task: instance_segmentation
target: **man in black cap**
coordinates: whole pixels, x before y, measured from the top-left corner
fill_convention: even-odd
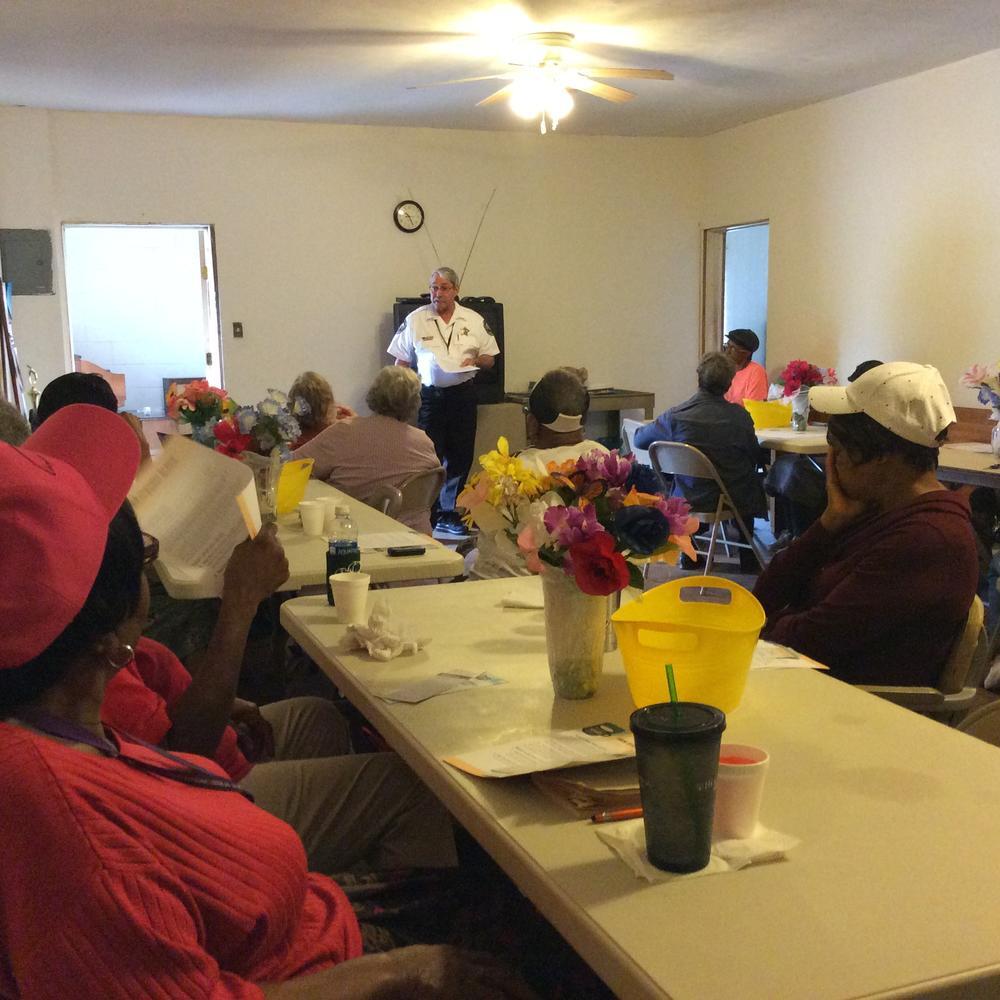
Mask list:
[[[768,395],[768,382],[766,370],[759,364],[750,359],[760,345],[758,336],[751,329],[733,329],[727,335],[724,351],[735,363],[737,370],[729,389],[725,394],[725,400],[742,406],[743,399],[766,400]]]

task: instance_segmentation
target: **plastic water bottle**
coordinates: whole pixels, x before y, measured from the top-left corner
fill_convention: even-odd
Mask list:
[[[335,509],[335,517],[330,536],[326,563],[327,575],[327,595],[329,604],[334,605],[332,589],[329,582],[329,576],[342,572],[359,571],[361,562],[357,528],[351,518],[350,509],[346,504],[338,504]]]

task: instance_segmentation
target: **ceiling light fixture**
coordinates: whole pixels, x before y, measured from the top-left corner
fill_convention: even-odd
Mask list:
[[[561,78],[560,71],[544,66],[541,70],[525,74],[511,86],[509,105],[514,114],[524,119],[529,120],[540,116],[540,132],[544,135],[550,126],[553,131],[557,129],[560,121],[574,109],[574,101]]]

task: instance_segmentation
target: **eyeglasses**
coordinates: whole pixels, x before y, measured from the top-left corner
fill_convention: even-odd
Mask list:
[[[159,542],[157,538],[145,532],[142,532],[143,550],[143,566],[148,567],[158,558],[159,548]]]

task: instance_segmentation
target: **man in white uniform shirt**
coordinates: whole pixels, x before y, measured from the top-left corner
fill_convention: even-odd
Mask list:
[[[439,459],[446,470],[446,480],[432,514],[436,528],[463,535],[464,529],[455,508],[456,497],[467,479],[474,455],[477,403],[473,382],[478,368],[492,368],[500,348],[478,312],[458,305],[459,286],[457,273],[449,267],[440,267],[432,273],[430,281],[430,304],[412,311],[398,329],[388,348],[397,365],[416,368],[422,384],[418,424],[432,440]]]

